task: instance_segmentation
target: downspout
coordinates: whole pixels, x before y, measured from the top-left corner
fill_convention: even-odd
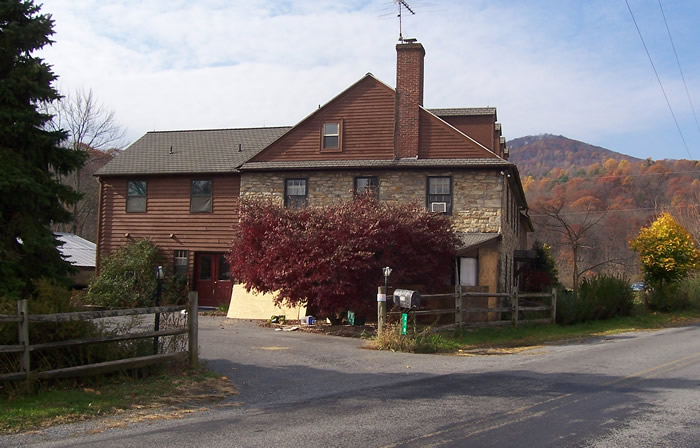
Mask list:
[[[102,238],[103,230],[102,232],[103,216],[103,185],[102,178],[98,176],[97,178],[99,186],[98,201],[97,234],[97,246],[96,261],[95,276],[99,275],[100,269]]]

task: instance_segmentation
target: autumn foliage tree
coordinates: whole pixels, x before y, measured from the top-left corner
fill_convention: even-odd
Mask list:
[[[383,281],[382,267],[388,266],[393,269],[391,280],[395,284],[407,283],[423,285],[428,288],[443,285],[450,280],[457,241],[448,216],[430,213],[412,204],[391,205],[378,201],[369,194],[349,201],[327,206],[292,209],[264,200],[243,200],[241,206],[240,234],[233,242],[230,260],[234,277],[250,290],[275,294],[275,302],[293,305],[303,304],[324,316],[331,316],[348,309],[359,313],[368,312],[376,301],[376,289]]]
[[[683,278],[690,272],[700,268],[700,252],[695,246],[692,236],[681,226],[675,220],[669,213],[662,213],[650,226],[641,228],[639,235],[630,242],[631,247],[639,253],[645,278],[648,282],[662,287],[664,282],[671,282]]]

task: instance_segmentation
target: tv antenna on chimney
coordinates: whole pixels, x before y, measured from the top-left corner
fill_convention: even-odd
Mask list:
[[[397,3],[398,7],[399,29],[399,39],[397,39],[401,42],[405,42],[402,34],[402,8],[406,8],[412,15],[415,15],[415,13],[407,3],[405,0],[393,0]]]

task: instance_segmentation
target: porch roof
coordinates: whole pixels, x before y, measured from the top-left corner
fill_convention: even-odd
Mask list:
[[[472,250],[500,241],[503,235],[499,233],[490,233],[465,232],[457,234],[462,244],[457,248],[456,253],[457,256],[461,256],[466,255],[466,253]]]

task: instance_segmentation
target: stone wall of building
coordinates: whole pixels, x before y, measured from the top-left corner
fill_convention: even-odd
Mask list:
[[[307,178],[307,203],[312,206],[317,205],[326,205],[351,198],[354,184],[354,178],[358,176],[377,176],[379,180],[379,199],[390,203],[413,202],[425,207],[427,176],[451,176],[453,180],[453,214],[455,230],[459,232],[500,232],[502,224],[501,211],[503,185],[502,177],[498,171],[459,171],[455,170],[413,171],[359,171],[318,171],[279,173],[244,173],[241,177],[241,197],[272,197],[283,203],[285,178]]]
[[[379,198],[389,203],[413,202],[426,207],[426,188],[428,176],[451,176],[453,180],[453,219],[455,231],[463,232],[501,233],[502,237],[498,250],[489,261],[489,290],[496,292],[511,292],[516,286],[514,282],[514,272],[516,268],[513,257],[514,249],[521,249],[520,233],[524,231],[519,220],[519,211],[510,181],[497,170],[447,170],[413,171],[379,170],[375,171],[356,170],[352,171],[324,171],[243,173],[241,177],[241,197],[272,197],[283,203],[285,178],[307,178],[307,202],[310,206],[325,205],[351,198],[354,184],[354,178],[358,176],[377,176],[379,180]],[[495,280],[497,285],[490,284]]]
[[[517,267],[514,260],[514,251],[518,249],[526,249],[520,245],[522,241],[520,234],[525,231],[521,225],[519,204],[516,198],[515,190],[509,178],[504,178],[504,186],[502,224],[502,235],[501,248],[499,260],[500,268],[500,278],[499,282],[503,285],[503,292],[511,292],[518,286],[515,274]]]

